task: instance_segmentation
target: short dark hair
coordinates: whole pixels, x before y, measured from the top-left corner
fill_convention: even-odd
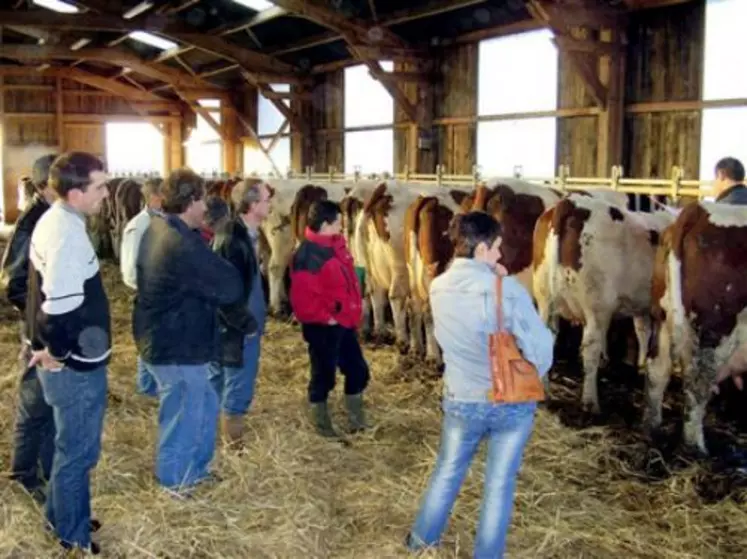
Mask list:
[[[163,199],[162,208],[165,213],[174,214],[182,214],[195,201],[201,200],[205,195],[205,182],[202,177],[190,169],[182,168],[174,171],[166,178],[162,187],[162,193]]]
[[[481,243],[485,243],[489,248],[502,235],[502,228],[499,222],[489,214],[477,211],[456,215],[450,227],[449,235],[454,245],[454,257],[474,258],[476,248]]]
[[[220,197],[215,195],[206,196],[205,202],[206,206],[205,220],[205,224],[212,229],[215,229],[219,223],[230,215],[228,203]]]
[[[264,183],[262,179],[253,177],[249,177],[238,183],[234,186],[231,192],[231,199],[237,214],[242,215],[247,213],[255,203],[259,201],[261,197],[261,189]]]
[[[144,197],[147,198],[150,196],[160,196],[163,185],[163,179],[159,177],[153,177],[145,180],[141,188],[141,192]]]
[[[57,157],[49,168],[48,185],[64,200],[72,190],[78,189],[85,193],[91,182],[90,173],[97,171],[104,171],[104,165],[103,161],[91,153],[83,152],[69,152]]]
[[[312,203],[308,211],[307,218],[307,226],[314,232],[318,232],[324,223],[333,224],[341,213],[340,205],[330,200],[320,200]]]
[[[742,182],[745,178],[745,170],[743,164],[737,159],[733,157],[725,157],[718,161],[715,167],[715,171],[717,172],[721,171],[730,180]]]
[[[39,191],[44,190],[47,186],[51,166],[59,155],[55,153],[51,153],[38,158],[35,161],[32,168],[31,179],[35,189]]]

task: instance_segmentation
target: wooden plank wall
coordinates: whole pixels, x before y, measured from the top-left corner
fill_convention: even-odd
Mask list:
[[[659,9],[642,11],[636,15],[628,31],[629,41],[626,93],[626,104],[668,101],[698,101],[701,97],[704,43],[705,2],[699,1]],[[673,165],[684,167],[686,178],[696,179],[699,175],[700,133],[701,126],[700,111],[668,111],[626,115],[624,145],[624,169],[627,176],[669,178]]]

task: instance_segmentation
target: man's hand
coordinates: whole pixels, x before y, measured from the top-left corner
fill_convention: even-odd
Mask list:
[[[339,324],[338,323],[334,318],[330,318],[327,324],[331,326]]]
[[[32,351],[28,366],[31,367],[38,364],[47,371],[54,372],[60,371],[65,366],[51,357],[47,349],[39,351]]]

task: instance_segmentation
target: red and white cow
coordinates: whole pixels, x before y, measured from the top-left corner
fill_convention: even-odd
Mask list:
[[[535,228],[533,266],[534,295],[541,317],[557,332],[557,317],[583,325],[581,349],[584,374],[582,404],[596,413],[600,411],[597,388],[597,374],[601,359],[607,355],[607,333],[613,317],[633,317],[639,348],[639,365],[645,365],[645,350],[650,334],[649,310],[651,303],[649,286],[652,278],[654,259],[660,233],[675,219],[667,212],[645,213],[632,212],[594,197],[575,194],[564,199],[541,216]]]
[[[718,369],[725,366],[743,370],[747,364],[745,352],[747,337],[747,207],[703,202],[687,205],[662,237],[651,287],[655,337],[652,341],[648,364],[647,403],[643,422],[649,430],[661,425],[661,410],[663,395],[669,380],[673,362],[682,368],[685,399],[684,443],[707,455],[702,423]]]

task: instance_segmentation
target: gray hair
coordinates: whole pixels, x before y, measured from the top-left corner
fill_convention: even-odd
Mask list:
[[[163,179],[159,177],[146,179],[141,188],[141,192],[146,201],[152,196],[160,196],[162,191]]]
[[[235,209],[237,214],[242,215],[249,211],[254,204],[261,200],[261,189],[264,183],[260,178],[249,177],[236,184],[232,190],[231,195],[231,200]]]

